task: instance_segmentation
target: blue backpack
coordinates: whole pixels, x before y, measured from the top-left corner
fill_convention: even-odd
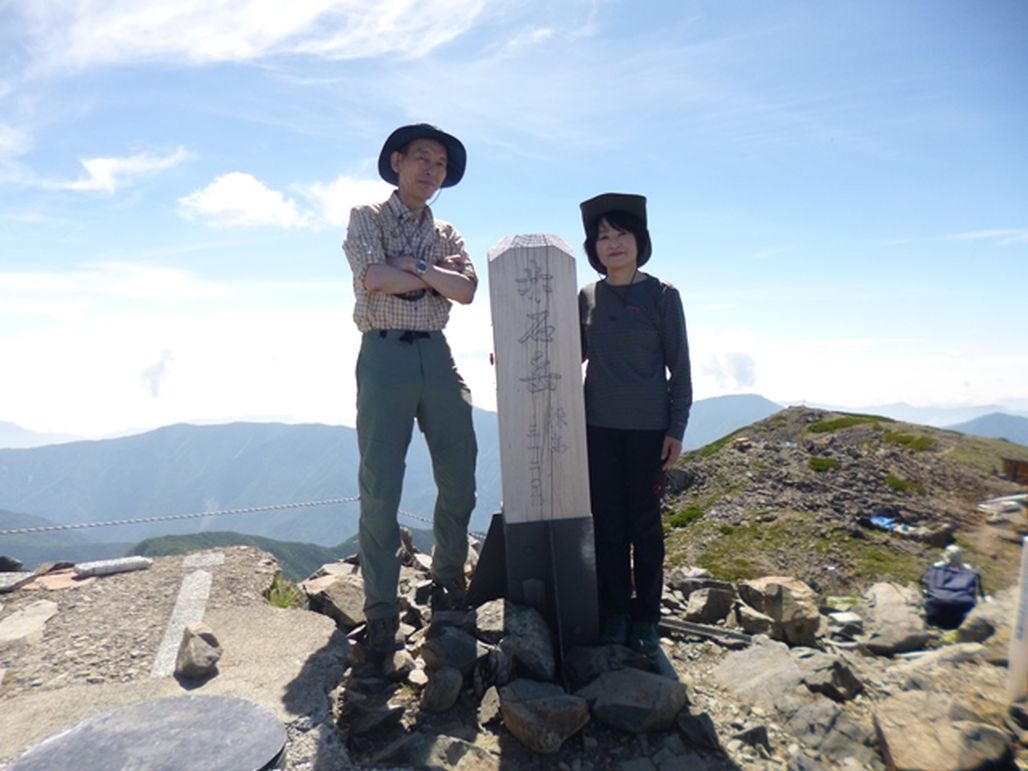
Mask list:
[[[924,576],[925,606],[926,620],[932,625],[947,629],[955,629],[960,625],[968,613],[975,605],[981,590],[979,573],[968,566],[959,566],[947,565],[932,565]]]

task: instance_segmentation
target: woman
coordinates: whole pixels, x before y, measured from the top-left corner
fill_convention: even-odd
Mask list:
[[[586,361],[585,398],[591,499],[593,511],[602,644],[625,644],[648,655],[655,655],[659,647],[658,625],[662,595],[664,550],[661,505],[665,473],[679,458],[692,399],[691,375],[684,315],[680,295],[673,286],[639,270],[651,257],[651,243],[646,221],[646,198],[640,195],[607,193],[582,202],[581,209],[586,236],[584,247],[591,265],[604,278],[583,288],[578,295],[584,357]]]

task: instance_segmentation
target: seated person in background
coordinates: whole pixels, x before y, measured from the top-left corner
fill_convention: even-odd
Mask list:
[[[956,629],[975,605],[979,596],[985,597],[979,573],[972,567],[964,562],[962,549],[956,543],[946,547],[943,560],[936,562],[927,570],[923,579],[925,599],[925,612],[928,623],[944,629]]]

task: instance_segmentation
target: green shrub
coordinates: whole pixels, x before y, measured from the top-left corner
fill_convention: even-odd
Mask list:
[[[710,457],[727,444],[745,433],[748,428],[741,428],[722,437],[696,451],[702,458],[706,458]]]
[[[889,431],[885,434],[884,438],[887,442],[905,447],[914,451],[923,451],[931,449],[935,444],[935,439],[929,436],[921,435],[915,435]]]
[[[892,474],[888,474],[886,478],[886,485],[891,489],[897,492],[906,494],[911,492],[921,495],[925,494],[924,488],[919,482],[907,480],[898,477]]]
[[[305,605],[303,592],[293,583],[283,578],[281,574],[277,574],[268,590],[265,591],[264,596],[270,605],[281,608],[301,607]]]
[[[676,528],[684,527],[701,518],[704,513],[697,505],[691,505],[684,510],[676,512],[670,516],[668,521],[671,527]]]
[[[808,460],[808,464],[813,471],[820,472],[833,470],[839,467],[839,462],[836,458],[817,456],[811,456]]]
[[[828,433],[862,424],[870,423],[875,424],[883,422],[894,422],[890,419],[879,416],[856,414],[844,414],[843,417],[819,421],[810,425],[807,430],[817,433]]]

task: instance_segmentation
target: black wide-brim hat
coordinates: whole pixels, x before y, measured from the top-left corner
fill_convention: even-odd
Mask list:
[[[583,226],[587,234],[590,227],[606,214],[617,211],[624,212],[637,218],[648,231],[646,208],[646,197],[638,194],[616,193],[604,193],[589,199],[580,204]],[[640,249],[636,263],[640,267],[646,263],[652,254],[652,243],[647,237],[647,243]],[[590,255],[589,260],[591,265],[600,273],[606,273],[601,264],[599,267]]]
[[[466,165],[466,150],[462,143],[455,137],[429,124],[419,123],[400,127],[391,133],[384,144],[379,157],[378,166],[381,177],[390,184],[398,185],[399,180],[397,172],[391,167],[391,154],[402,149],[411,142],[417,139],[431,139],[443,144],[447,153],[447,173],[440,187],[450,187],[456,185],[463,177]]]

